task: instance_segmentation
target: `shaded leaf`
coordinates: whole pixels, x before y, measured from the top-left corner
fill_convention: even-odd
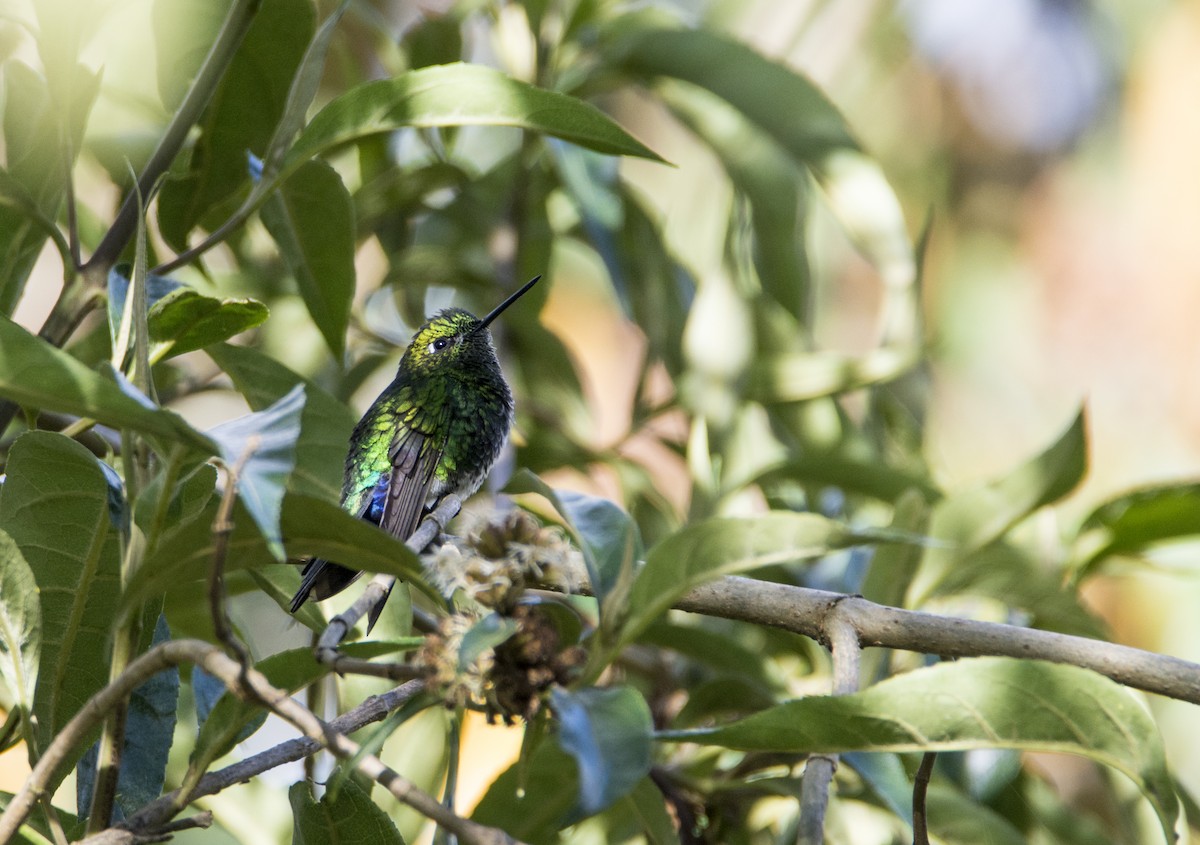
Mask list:
[[[41,645],[41,607],[38,588],[34,575],[16,543],[8,534],[0,529],[0,675],[4,680],[14,703],[28,715],[32,710],[37,679]]]
[[[602,153],[638,156],[660,161],[659,156],[631,136],[595,107],[566,95],[528,85],[481,65],[456,63],[418,69],[387,80],[381,80],[361,85],[334,100],[318,113],[300,135],[285,161],[285,170],[295,169],[304,161],[362,137],[407,126],[424,127],[479,125],[515,126],[548,134]]]
[[[300,429],[300,417],[305,401],[304,387],[297,384],[289,393],[265,410],[249,414],[213,428],[207,433],[217,444],[226,465],[231,468],[238,467],[237,494],[266,538],[268,550],[281,562],[284,558],[280,521],[285,485],[295,463],[295,445]]]
[[[215,447],[206,437],[193,429],[174,413],[137,400],[120,387],[6,318],[0,315],[0,395],[24,406],[90,418],[115,428],[128,428],[143,434],[181,443],[205,455],[215,454]]]
[[[294,822],[292,842],[298,845],[324,845],[335,842],[341,845],[403,845],[404,841],[395,825],[381,807],[351,779],[346,779],[336,794],[327,791],[320,801],[313,799],[310,785],[302,781],[289,787],[288,797],[292,807]]]
[[[310,314],[337,360],[343,357],[345,346],[345,333],[355,288],[355,225],[353,204],[340,176],[333,168],[319,160],[311,160],[301,165],[261,207],[260,216],[264,225],[275,241],[296,282]]]
[[[1124,688],[1103,676],[1077,667],[1007,658],[975,658],[940,664],[886,680],[854,695],[810,697],[788,702],[719,728],[661,733],[660,738],[747,750],[798,753],[837,753],[849,751],[910,751],[1006,748],[1063,752],[1082,755],[1121,772],[1133,780],[1150,801],[1170,842],[1178,805],[1158,729],[1146,709]]]
[[[108,679],[108,633],[119,601],[118,542],[110,515],[107,483],[95,457],[81,445],[61,435],[35,431],[22,435],[11,448],[6,467],[7,476],[0,499],[0,526],[18,546],[36,581],[40,594],[42,620],[41,661],[33,700],[39,746],[44,749],[61,728]]]
[[[513,764],[496,778],[473,812],[471,819],[481,824],[500,828],[519,840],[537,844],[554,841],[554,833],[568,822],[568,815],[577,800],[580,781],[576,761],[555,743],[542,741],[527,759]]]
[[[240,333],[263,323],[269,315],[267,307],[262,303],[253,299],[221,299],[205,296],[189,288],[183,288],[169,294],[153,305],[149,314],[148,325],[150,338],[157,343],[166,345],[168,351],[155,350],[159,360],[203,348],[228,339]]]
[[[927,548],[909,594],[915,605],[935,590],[940,582],[964,558],[1000,536],[1035,510],[1060,498],[1078,485],[1087,469],[1086,415],[1081,410],[1067,429],[1045,450],[1002,477],[975,488],[949,495],[935,506],[931,514],[930,534],[938,543]]]
[[[630,792],[650,771],[653,724],[648,706],[640,694],[632,688],[587,688],[572,692],[556,687],[551,692],[551,701],[558,723],[556,738],[560,747],[575,759],[579,773],[579,790],[571,817],[577,820],[597,813]]]
[[[116,343],[129,290],[132,268],[125,263],[114,267],[109,273],[107,283],[107,315],[111,340]],[[168,277],[149,274],[145,278],[147,303],[150,308],[170,294],[184,287],[182,283]]]
[[[175,728],[179,686],[179,672],[177,667],[171,667],[158,673],[137,687],[129,698],[124,746],[122,750],[115,805],[121,816],[128,817],[162,793],[167,763]],[[99,744],[94,744],[77,766],[77,807],[91,808]],[[160,615],[153,634],[152,645],[157,645],[169,639],[170,633],[164,617]]]

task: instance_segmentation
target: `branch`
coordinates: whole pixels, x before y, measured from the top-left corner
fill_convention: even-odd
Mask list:
[[[195,663],[221,681],[233,692],[252,695],[340,759],[354,758],[359,752],[359,745],[323,722],[283,691],[274,687],[256,670],[246,669],[215,646],[196,640],[173,640],[155,647],[131,663],[121,675],[89,700],[52,741],[22,788],[11,800],[0,817],[0,842],[11,841],[38,799],[60,781],[67,761],[74,750],[104,718],[140,684],[159,671],[186,662]],[[371,754],[362,754],[356,768],[385,787],[399,800],[457,836],[464,845],[520,845],[503,831],[483,826],[457,815]]]
[[[838,756],[834,754],[811,755],[806,764],[801,784],[800,813],[798,845],[822,845],[824,838],[825,817],[828,804],[830,786],[838,764]],[[838,602],[825,619],[825,639],[829,644],[833,660],[833,695],[853,694],[858,688],[861,650],[858,633],[849,618],[839,610],[842,603]]]
[[[344,663],[347,671],[363,672],[360,666],[339,654],[338,646],[358,621],[387,597],[397,580],[396,576],[379,574],[372,578],[359,598],[346,610],[332,619],[319,639],[315,651],[317,662],[330,666],[334,671],[341,672]],[[433,512],[426,516],[417,529],[406,541],[408,548],[418,555],[437,538],[443,528],[461,509],[461,500],[453,494],[443,497]]]
[[[322,744],[306,736],[287,741],[217,771],[205,774],[188,796],[180,796],[178,790],[167,794],[148,804],[124,821],[118,827],[137,832],[149,832],[157,829],[171,818],[177,806],[184,806],[200,798],[218,793],[234,785],[247,782],[252,778],[277,767],[309,757],[322,749]],[[328,723],[328,728],[342,734],[350,734],[372,723],[383,720],[387,715],[404,704],[424,688],[422,682],[408,682],[381,695],[368,698],[363,703]],[[82,845],[100,845],[87,838]]]
[[[860,597],[733,576],[729,576],[693,589],[673,605],[678,609],[783,629],[821,640],[834,611],[854,628],[861,646],[885,647],[952,657],[1005,656],[1069,664],[1087,668],[1129,687],[1200,705],[1200,664],[1140,649],[1099,640],[1010,625],[958,618],[879,605]]]

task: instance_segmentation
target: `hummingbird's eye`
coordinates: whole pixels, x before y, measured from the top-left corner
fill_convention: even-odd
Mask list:
[[[450,344],[450,338],[440,337],[430,343],[428,349],[429,353],[435,353],[443,350]]]

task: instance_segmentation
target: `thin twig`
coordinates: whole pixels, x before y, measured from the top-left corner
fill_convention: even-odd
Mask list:
[[[821,845],[824,841],[824,829],[830,786],[838,765],[838,754],[821,754],[809,756],[801,782],[799,827],[797,841],[801,845]],[[825,621],[825,638],[829,645],[833,661],[833,678],[832,691],[834,695],[850,694],[858,690],[861,648],[857,631],[849,618],[839,612],[840,603],[832,608]]]
[[[203,811],[193,816],[167,823],[153,830],[130,830],[123,827],[112,827],[79,841],[79,845],[133,845],[142,845],[149,843],[168,841],[175,832],[191,829],[207,829],[212,825],[213,817],[211,811]]]
[[[387,596],[397,580],[396,576],[379,574],[373,577],[357,600],[345,611],[331,619],[318,641],[315,652],[318,661],[337,670],[339,659],[338,647],[357,622]],[[456,495],[446,495],[406,541],[406,545],[418,555],[436,539],[444,527],[461,509],[461,501]]]
[[[320,743],[306,736],[287,741],[219,770],[204,775],[188,796],[179,796],[178,790],[163,796],[148,804],[123,822],[120,827],[135,831],[147,831],[156,829],[166,822],[177,809],[200,798],[218,793],[234,785],[247,782],[252,778],[277,767],[310,757],[323,748]],[[410,681],[383,694],[369,698],[348,712],[328,723],[329,729],[344,734],[351,734],[369,724],[380,721],[424,689],[423,682]],[[88,839],[86,845],[94,845]]]
[[[235,526],[232,520],[232,513],[240,477],[245,466],[259,446],[261,439],[257,434],[248,437],[245,449],[233,467],[226,467],[226,485],[212,526],[213,542],[213,562],[209,571],[208,592],[210,612],[216,637],[244,668],[251,664],[249,652],[233,631],[225,606],[225,590],[223,576],[227,554],[229,538]]]
[[[915,776],[912,802],[914,845],[929,845],[927,824],[926,801],[927,790],[938,753],[930,751],[924,754]]]

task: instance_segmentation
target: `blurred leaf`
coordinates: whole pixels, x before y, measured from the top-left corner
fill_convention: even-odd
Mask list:
[[[167,345],[168,353],[156,350],[158,360],[197,350],[226,340],[264,322],[268,316],[268,309],[264,304],[252,299],[219,299],[202,295],[192,289],[184,288],[175,291],[160,299],[149,311],[149,336],[154,342]]]
[[[641,694],[629,687],[611,688],[585,688],[572,692],[556,687],[551,691],[551,702],[558,724],[556,738],[560,747],[575,759],[579,773],[579,790],[571,818],[578,820],[595,814],[627,794],[650,772],[653,724],[649,709]]]
[[[971,843],[975,845],[1026,845],[1028,838],[1010,822],[986,806],[950,787],[939,783],[932,783],[927,790],[926,805],[930,834],[947,843]]]
[[[127,264],[121,264],[113,267],[108,276],[107,285],[107,314],[111,341],[115,343],[118,335],[130,286],[132,267]],[[171,293],[184,288],[183,284],[168,277],[148,274],[146,278],[146,295],[148,304],[151,308]]]
[[[33,573],[15,541],[0,529],[0,675],[4,680],[15,705],[25,713],[25,719],[32,712],[41,648],[41,607],[38,587]]]
[[[395,78],[366,83],[333,100],[315,116],[299,137],[286,159],[285,171],[295,169],[305,161],[341,145],[375,133],[392,131],[405,126],[427,127],[478,125],[514,126],[540,132],[607,154],[636,156],[662,161],[659,156],[636,140],[596,108],[566,95],[525,84],[484,66],[458,63],[417,69]]]
[[[853,240],[879,270],[888,285],[909,286],[916,276],[912,248],[898,201],[877,164],[862,153],[840,113],[810,81],[780,63],[773,62],[751,48],[715,32],[633,24],[637,17],[630,16],[614,25],[606,54],[617,67],[639,78],[669,77],[697,85],[728,101],[798,161],[808,166],[827,193],[834,212]]]
[[[274,240],[294,277],[310,314],[337,360],[342,360],[345,348],[345,333],[355,289],[355,232],[354,211],[350,196],[337,172],[323,161],[313,160],[304,163],[265,202],[260,211],[261,220]]]
[[[437,602],[441,597],[425,584],[420,561],[403,543],[377,527],[348,513],[335,504],[297,494],[289,494],[284,497],[281,524],[285,550],[292,559],[313,556],[334,560],[356,569],[394,574],[415,585]],[[124,598],[124,607],[131,607],[140,601],[182,583],[204,581],[211,563],[213,552],[212,524],[217,506],[215,499],[194,519],[163,539],[132,578]],[[240,502],[234,509],[234,528],[229,540],[227,570],[232,571],[275,563],[276,559]]]
[[[258,587],[275,602],[284,611],[292,614],[293,618],[317,634],[323,632],[328,623],[324,615],[315,602],[304,602],[293,614],[290,608],[292,599],[296,591],[297,585],[296,575],[288,567],[278,566],[265,566],[247,570],[247,573]]]
[[[644,554],[636,527],[628,514],[611,501],[568,490],[553,490],[529,470],[519,470],[505,488],[510,493],[534,492],[544,496],[561,516],[583,554],[592,588],[601,605],[602,629],[615,635],[623,610],[634,575],[634,567]]]
[[[871,601],[887,606],[901,606],[912,579],[918,568],[922,552],[921,547],[913,544],[896,543],[880,545],[873,555],[860,589],[861,595]],[[922,535],[927,533],[930,508],[919,492],[914,489],[902,494],[897,500],[893,513],[891,528],[899,532]]]
[[[915,490],[925,499],[931,501],[940,498],[941,494],[937,487],[927,478],[867,457],[837,452],[828,452],[813,450],[805,454],[789,454],[787,461],[772,467],[756,480],[767,483],[793,478],[807,483],[838,488],[848,493],[864,494],[885,502],[896,502],[907,490]]]
[[[554,833],[567,823],[568,815],[577,799],[580,781],[576,761],[555,743],[541,742],[526,760],[516,762],[495,779],[476,807],[470,818],[478,823],[503,829],[514,838],[537,845],[555,841]]]
[[[211,429],[207,434],[216,442],[227,468],[238,468],[237,493],[267,540],[268,549],[280,562],[285,558],[280,526],[280,518],[286,482],[295,464],[295,446],[300,430],[300,420],[305,401],[304,386],[296,385],[289,393],[265,410],[251,413]]]
[[[47,232],[40,221],[53,220],[61,204],[65,189],[65,163],[72,163],[80,148],[84,125],[99,88],[99,77],[70,58],[69,66],[61,68],[61,90],[55,91],[39,73],[20,61],[11,59],[4,63],[2,102],[3,118],[0,122],[5,153],[6,178],[37,211],[37,219],[25,213],[19,205],[0,204],[0,316],[11,315],[24,289],[25,282],[46,240]]]
[[[764,403],[798,402],[835,395],[895,380],[911,370],[919,360],[919,350],[882,347],[871,351],[859,357],[828,351],[800,352],[781,352],[756,360],[748,370],[746,391],[748,396]]]
[[[1082,523],[1075,545],[1077,578],[1085,577],[1097,564],[1109,557],[1136,554],[1159,543],[1200,536],[1200,483],[1190,482],[1152,486],[1132,491],[1113,498],[1096,507]]]
[[[151,17],[156,50],[156,77],[159,96],[166,110],[175,110],[186,96],[228,13],[228,3],[214,3],[209,0],[154,0]]]
[[[739,749],[794,753],[837,753],[849,751],[912,751],[1005,748],[1073,753],[1087,757],[1129,776],[1150,801],[1170,842],[1178,805],[1157,726],[1145,708],[1123,687],[1100,675],[1077,667],[1007,658],[971,658],[920,669],[883,681],[855,695],[811,697],[788,702],[720,728],[661,733],[659,738]]]
[[[12,841],[29,845],[50,845],[55,842],[54,834],[46,820],[44,813],[36,812],[30,815],[17,835]],[[84,836],[86,824],[82,822],[74,815],[56,806],[55,811],[65,833],[72,842]],[[13,797],[12,793],[0,791],[0,810],[6,809]]]
[[[659,93],[677,117],[714,150],[737,190],[749,200],[754,238],[754,263],[765,292],[770,294],[805,326],[810,315],[809,273],[801,229],[802,207],[806,186],[796,165],[777,144],[726,102],[702,89],[678,84],[662,84]]]
[[[346,780],[336,795],[327,792],[319,802],[313,799],[310,786],[305,782],[294,783],[289,789],[288,794],[294,815],[293,842],[297,845],[325,845],[332,842],[341,845],[403,845],[404,840],[387,814],[352,780]]]
[[[8,319],[0,316],[0,395],[24,406],[90,418],[115,428],[128,428],[143,434],[181,443],[205,455],[214,453],[215,447],[205,436],[195,431],[174,413],[157,407],[149,407],[131,396],[115,383],[103,377]]]
[[[955,567],[969,555],[1003,534],[1034,511],[1064,496],[1078,485],[1087,469],[1086,415],[1081,410],[1071,424],[1045,451],[1027,461],[1003,477],[969,490],[949,495],[935,506],[931,514],[930,535],[940,543],[926,548],[919,571],[909,593],[913,606],[919,605]]]
[[[179,672],[176,666],[158,673],[137,687],[129,698],[124,744],[122,749],[116,799],[116,807],[120,816],[128,817],[162,793],[168,758],[174,734],[179,687]],[[77,807],[91,808],[98,753],[98,743],[92,746],[80,762],[76,771]],[[171,638],[165,618],[160,615],[153,634],[152,644],[157,645]]]
[[[518,629],[517,622],[513,619],[504,617],[493,611],[475,622],[464,634],[460,643],[458,659],[458,667],[460,672],[466,673],[470,667],[484,652],[502,644],[512,637]]]
[[[849,752],[839,756],[839,761],[852,768],[863,780],[888,809],[907,824],[912,825],[912,785],[909,780],[909,775],[897,754],[866,752]]]
[[[348,407],[321,388],[256,350],[246,347],[218,344],[206,349],[206,353],[227,373],[253,409],[262,410],[275,402],[298,384],[304,384],[306,399],[300,421],[301,431],[295,447],[296,464],[289,482],[289,491],[335,501],[339,498],[344,464],[350,437],[357,418]]]
[[[637,833],[644,835],[647,845],[679,845],[680,837],[676,829],[677,819],[673,813],[669,813],[662,793],[650,777],[641,780],[630,793],[618,801],[609,811],[618,818],[634,824]]]
[[[432,14],[426,13],[421,20],[406,30],[401,40],[401,45],[407,53],[409,65],[412,69],[451,63],[461,57],[463,50],[462,24],[454,7],[450,7],[447,11]]]
[[[739,641],[728,629],[708,627],[723,624],[712,620],[693,618],[684,621],[665,616],[651,623],[638,638],[638,642],[670,650],[710,668],[720,674],[736,676],[750,681],[764,691],[781,692],[781,681],[775,677],[777,671],[768,659],[768,655]]]
[[[247,153],[263,156],[287,107],[292,82],[315,29],[315,11],[311,0],[263,0],[203,116],[186,175],[165,182],[158,196],[158,215],[160,230],[169,245],[179,251],[185,247],[188,234],[216,208],[250,186]]]
[[[620,644],[629,642],[670,607],[676,599],[694,587],[723,575],[734,574],[765,566],[796,562],[862,541],[843,525],[815,514],[773,512],[753,518],[714,518],[686,526],[651,549],[633,584],[628,603],[628,615],[620,637]]]
[[[110,514],[107,483],[95,457],[79,444],[58,434],[34,431],[22,435],[11,448],[6,466],[6,479],[0,497],[0,528],[16,543],[35,578],[40,595],[42,620],[41,660],[33,702],[39,748],[44,749],[73,715],[108,681],[108,638],[96,633],[108,631],[116,612],[120,591],[117,535]]]
[[[191,758],[193,765],[199,765],[201,770],[230,751],[253,732],[246,729],[253,725],[260,727],[267,712],[258,701],[240,699],[226,690],[219,696],[202,724]],[[327,669],[316,661],[311,648],[305,647],[281,652],[257,662],[254,667],[262,673],[273,686],[291,693],[312,683],[327,673]]]

